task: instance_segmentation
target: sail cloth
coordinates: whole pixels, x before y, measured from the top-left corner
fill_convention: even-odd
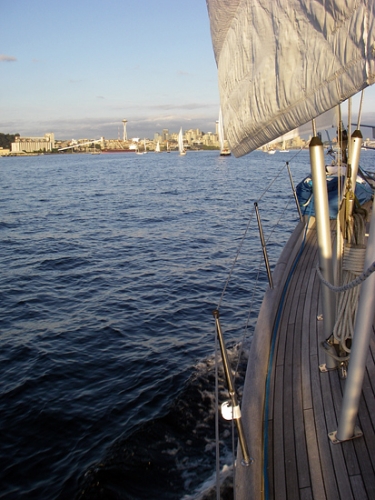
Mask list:
[[[226,137],[235,156],[241,156],[281,136],[327,111],[369,85],[375,83],[375,1],[368,0],[206,0],[210,20],[211,34],[218,71],[220,97]]]

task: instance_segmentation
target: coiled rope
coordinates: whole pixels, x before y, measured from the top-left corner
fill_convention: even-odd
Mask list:
[[[347,340],[353,338],[358,299],[360,290],[359,285],[369,277],[375,270],[375,261],[370,265],[366,271],[362,272],[364,267],[366,250],[365,243],[365,219],[362,213],[354,213],[350,219],[347,227],[348,233],[347,241],[344,245],[344,249],[342,271],[342,286],[335,286],[324,279],[317,264],[317,273],[322,283],[335,293],[340,293],[337,303],[336,320],[332,333],[334,338],[345,353],[351,353]]]

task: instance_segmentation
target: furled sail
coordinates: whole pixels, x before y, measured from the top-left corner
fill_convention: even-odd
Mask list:
[[[342,102],[375,81],[375,2],[371,0],[207,0],[213,46],[218,69],[219,87],[222,112],[225,118],[225,135],[235,156],[241,156],[306,123]]]

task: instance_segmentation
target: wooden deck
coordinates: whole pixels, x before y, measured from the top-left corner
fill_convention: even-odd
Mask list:
[[[262,366],[268,359],[274,321],[277,314],[277,305],[282,295],[281,286],[291,268],[295,255],[292,251],[298,238],[301,239],[301,228],[297,232],[278,269],[275,290],[267,292],[259,318],[250,356],[242,408],[245,430],[254,464],[249,467],[237,466],[236,495],[237,500],[266,498],[278,500],[300,499],[304,500],[343,499],[375,499],[375,337],[373,332],[370,346],[357,426],[363,431],[363,437],[338,444],[332,444],[328,437],[329,433],[336,430],[345,381],[341,380],[337,370],[324,373],[320,372],[319,365],[325,362],[325,354],[319,344],[324,340],[322,322],[317,319],[322,312],[319,303],[320,284],[315,268],[317,260],[316,232],[314,226],[308,233],[305,248],[292,275],[286,294],[276,337],[268,404],[268,421],[264,423],[264,409],[267,403],[264,397],[265,379],[266,375]],[[268,428],[268,457],[263,455],[263,437],[266,424]],[[263,473],[266,468],[268,472],[265,484]]]

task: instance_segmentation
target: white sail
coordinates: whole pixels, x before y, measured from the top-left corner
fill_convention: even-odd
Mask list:
[[[375,2],[365,0],[329,0],[325,2],[305,0],[220,0],[207,0],[213,45],[217,64],[221,105],[225,121],[225,133],[235,155],[241,156],[304,124],[340,103],[375,81]]]
[[[157,141],[157,144],[155,148],[155,152],[159,153],[160,151],[160,143],[161,142]]]
[[[186,153],[186,152],[183,145],[183,137],[182,126],[181,128],[178,137],[178,142],[179,154],[181,155],[185,155]]]

